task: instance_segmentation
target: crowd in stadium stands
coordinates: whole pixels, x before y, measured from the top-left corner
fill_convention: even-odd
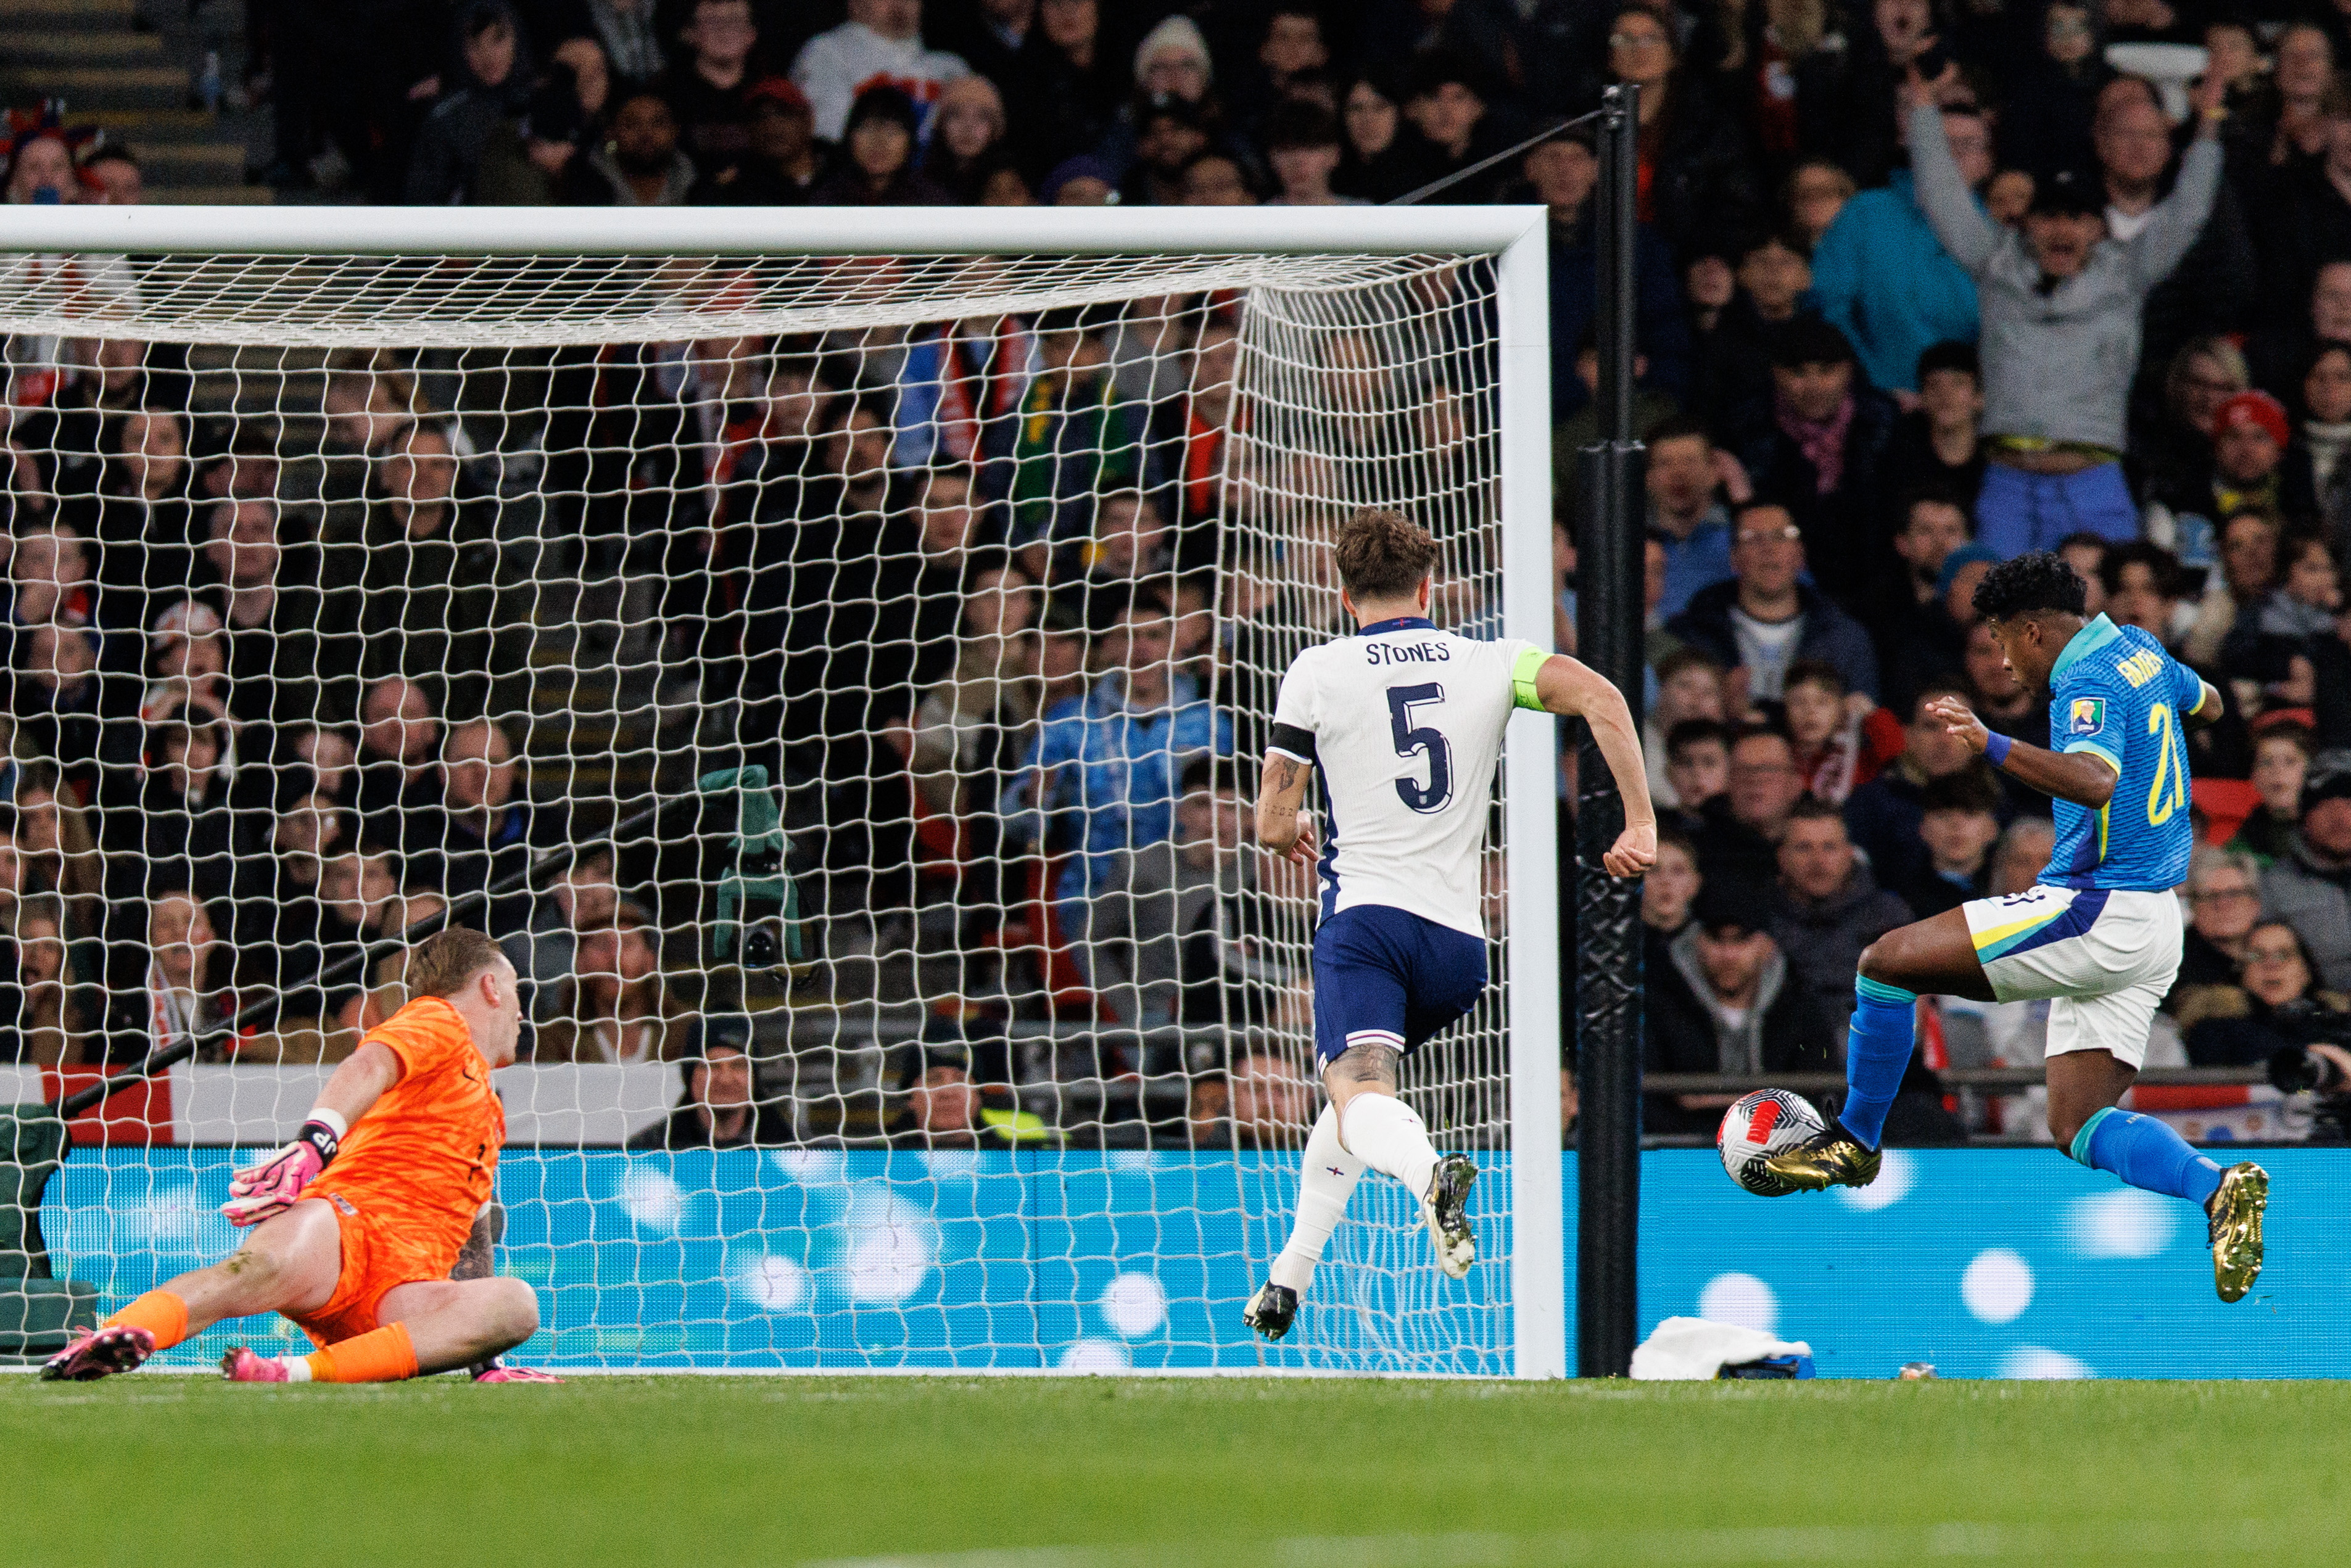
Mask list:
[[[1595,141],[1584,124],[1480,170],[1480,161],[1628,81],[1641,85],[1636,311],[1647,495],[1648,743],[1662,850],[1644,894],[1651,1068],[1729,1074],[1834,1068],[1860,948],[1908,919],[2032,884],[2051,845],[2046,801],[1993,772],[1924,716],[1928,699],[1956,694],[2005,734],[2047,741],[2047,711],[2011,682],[1970,596],[1992,561],[2053,548],[2084,574],[2094,610],[2156,634],[2229,695],[2228,718],[2191,736],[2203,843],[2190,877],[2189,955],[2149,1064],[2247,1064],[2351,1003],[2351,3],[2193,6],[2160,0],[1372,1],[1371,5],[1071,0],[488,0],[377,5],[345,25],[292,5],[261,12],[283,181],[298,184],[330,142],[373,200],[418,204],[1122,205],[1374,203],[1477,169],[1433,200],[1549,206],[1562,627],[1573,626],[1577,454],[1593,434]],[[681,661],[738,659],[747,730],[814,744],[865,837],[826,853],[870,871],[875,907],[914,908],[947,860],[972,944],[1060,946],[1079,960],[1034,977],[1120,1022],[1294,1019],[1300,984],[1249,937],[1303,897],[1238,840],[1260,733],[1216,708],[1217,440],[1238,345],[1229,310],[1195,299],[914,335],[883,380],[813,345],[737,344],[709,360],[611,361],[569,407],[753,418],[709,487],[748,486],[797,530],[670,532],[660,619]],[[517,783],[516,737],[478,715],[516,654],[491,637],[500,549],[464,459],[474,439],[397,367],[345,355],[329,371],[324,437],[298,454],[252,430],[227,446],[184,413],[171,373],[100,349],[56,387],[16,388],[9,647],[19,740],[0,862],[18,957],[17,1055],[100,1061],[200,1025],[302,954],[343,952],[500,874],[565,826]],[[650,1140],[785,1137],[665,979],[655,923],[603,859],[496,915],[528,974],[550,994],[538,1060],[687,1060],[688,1104]],[[1937,1070],[2039,1060],[2039,1006],[1929,1005],[1896,1140],[2032,1132],[2029,1098],[1942,1093]],[[1006,1051],[966,1040],[903,1054],[893,1137],[997,1145],[1042,1134],[1004,1094]],[[1307,1104],[1296,1066],[1268,1053],[1196,1077],[1180,1124],[1200,1137],[1293,1137]],[[37,132],[16,145],[7,200],[102,200],[126,171],[79,168]],[[358,982],[284,1003],[323,1042],[372,1005]],[[582,512],[581,537],[639,554],[650,531],[622,506]],[[972,410],[925,402],[923,357],[962,356]],[[1723,1097],[1656,1093],[1652,1130],[1703,1131]],[[626,497],[670,481],[580,471],[549,488]],[[741,634],[723,635],[705,567],[746,584]],[[893,545],[857,558],[823,534],[868,513]],[[1032,899],[1015,868],[1048,841],[1064,852]],[[947,441],[951,420],[999,430],[1019,450]],[[104,992],[72,982],[83,949],[102,953]],[[1226,598],[1239,638],[1254,612],[1240,583]],[[266,753],[275,792],[239,788]]]

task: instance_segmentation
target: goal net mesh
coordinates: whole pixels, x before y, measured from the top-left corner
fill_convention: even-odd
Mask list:
[[[397,956],[361,969],[364,946],[458,909],[498,937],[527,984],[522,1059],[496,1076],[507,1115],[497,1268],[538,1287],[544,1325],[516,1358],[558,1367],[1293,1368],[1499,1374],[1510,1371],[1501,814],[1497,789],[1486,906],[1497,985],[1473,1015],[1407,1063],[1406,1088],[1441,1146],[1481,1151],[1480,1261],[1466,1284],[1440,1276],[1409,1196],[1368,1176],[1289,1341],[1266,1346],[1238,1315],[1287,1234],[1314,1089],[1311,1010],[1311,877],[1249,842],[1257,769],[1280,674],[1300,648],[1344,632],[1331,546],[1353,507],[1399,507],[1440,540],[1439,623],[1501,634],[1495,268],[1471,256],[461,257],[204,256],[0,257],[8,416],[10,753],[0,883],[8,958],[0,1061],[19,1103],[46,1100],[208,1034],[196,1055],[82,1119],[38,1216],[76,1312],[102,1311],[236,1244],[216,1210],[243,1152],[288,1136],[335,1062],[405,998]],[[297,1330],[277,1322],[224,1324],[164,1358],[185,1366]],[[760,862],[761,810],[780,819],[782,868]]]

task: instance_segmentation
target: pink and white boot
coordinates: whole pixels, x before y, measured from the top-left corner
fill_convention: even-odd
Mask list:
[[[495,1364],[474,1373],[472,1381],[476,1384],[561,1384],[564,1380],[552,1375],[532,1369]]]
[[[135,1370],[155,1353],[155,1336],[146,1329],[127,1325],[113,1325],[80,1333],[65,1348],[44,1364],[38,1375],[42,1381],[90,1381]]]
[[[270,1384],[293,1382],[286,1362],[260,1355],[243,1346],[236,1346],[223,1356],[220,1365],[223,1377],[232,1382]]]

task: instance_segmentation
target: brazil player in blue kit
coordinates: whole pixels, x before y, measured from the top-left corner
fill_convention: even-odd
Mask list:
[[[1930,703],[1928,710],[2002,772],[2053,797],[2057,844],[2038,884],[2022,894],[1979,900],[1888,934],[1863,952],[1847,1051],[1848,1095],[1826,1130],[1766,1162],[1793,1189],[1867,1185],[1880,1170],[1879,1137],[1912,1050],[1916,999],[1924,992],[1993,1001],[2050,998],[2047,1053],[2048,1120],[2056,1142],[2076,1160],[2135,1186],[2196,1202],[2207,1211],[2217,1291],[2224,1301],[2241,1300],[2261,1270],[2268,1175],[2250,1161],[2224,1168],[2193,1151],[2165,1122],[2118,1109],[2145,1057],[2148,1023],[2179,967],[2184,932],[2175,889],[2184,882],[2193,844],[2185,727],[2216,721],[2222,696],[2144,631],[2085,616],[2086,586],[2060,556],[2038,551],[1994,566],[1972,600],[2019,682],[2050,695],[2050,750],[1993,734],[1957,698]]]

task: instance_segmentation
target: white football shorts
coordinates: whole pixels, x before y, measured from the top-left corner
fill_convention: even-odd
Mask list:
[[[2036,885],[2023,894],[1969,902],[1963,905],[1975,949],[1999,1001],[2050,999],[2047,1054],[2104,1050],[2133,1069],[2144,1063],[2152,1016],[2175,979],[2182,955],[2183,920],[2176,894]]]

